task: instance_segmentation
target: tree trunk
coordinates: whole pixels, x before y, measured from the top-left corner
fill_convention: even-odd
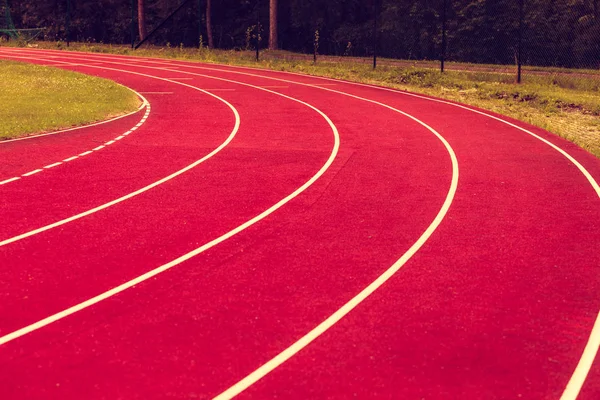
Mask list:
[[[213,36],[212,32],[211,13],[211,0],[206,0],[206,27],[207,33],[208,47],[211,49],[215,48],[214,47]]]
[[[145,0],[138,0],[138,27],[140,39],[140,41],[145,39],[147,35],[145,20]]]
[[[278,36],[277,23],[278,17],[277,10],[278,0],[270,0],[270,17],[269,40],[269,50],[278,50]]]

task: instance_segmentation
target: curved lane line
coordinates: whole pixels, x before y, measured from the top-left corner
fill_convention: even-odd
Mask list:
[[[334,136],[334,145],[327,161],[314,176],[293,192],[269,208],[258,215],[221,236],[187,253],[168,263],[154,269],[140,276],[85,301],[6,335],[0,337],[0,345],[3,345],[22,336],[37,330],[111,297],[153,277],[213,247],[262,220],[302,193],[326,172],[337,156],[340,145],[339,132],[327,115],[312,105],[282,94],[266,89],[255,87],[261,90],[272,93],[302,104],[314,110],[324,118],[331,128]],[[227,103],[236,115],[236,123],[234,134],[239,126],[239,116],[233,107]],[[215,154],[220,148],[210,153]],[[226,146],[227,141],[221,147]],[[187,166],[186,170],[192,168]],[[234,137],[230,136],[229,141]],[[253,85],[243,84],[253,87]]]
[[[333,91],[342,94],[386,107],[408,117],[423,126],[435,135],[442,142],[450,156],[452,164],[452,174],[451,185],[441,208],[433,221],[413,245],[390,267],[374,281],[326,319],[305,335],[270,360],[238,382],[214,398],[214,400],[221,400],[233,398],[278,367],[316,339],[349,313],[399,271],[426,242],[441,223],[446,215],[453,201],[458,185],[459,171],[457,157],[449,144],[440,134],[427,124],[408,114],[382,103],[341,92]]]
[[[42,169],[37,169],[26,173],[22,173],[21,177],[28,177],[43,171],[43,169],[49,169],[67,162],[70,162],[79,158],[82,154],[77,154],[79,155],[72,156],[55,163],[42,167]],[[143,103],[146,107],[146,110],[143,116],[138,123],[123,134],[123,135],[127,135],[143,125],[146,121],[150,114],[151,110],[151,106],[147,99],[140,94],[138,94],[143,101]],[[109,145],[113,144],[117,138],[113,139],[115,140],[111,140],[91,150],[90,153],[94,151],[98,151],[104,148]],[[7,180],[0,183],[0,185],[10,182]],[[55,132],[52,134],[59,133],[60,132]]]
[[[88,128],[105,124],[113,122],[127,117],[137,113],[149,104],[145,98],[138,92],[129,87],[116,83],[119,85],[126,88],[134,93],[142,100],[142,104],[138,108],[138,109],[129,113],[116,117],[107,120],[85,125],[75,127],[51,132],[34,135],[31,135],[19,138],[12,139],[0,140],[0,145],[7,143],[18,141],[33,139],[41,137],[63,133]],[[11,55],[10,57],[16,57]]]
[[[188,171],[212,157],[228,145],[234,138],[240,126],[240,118],[238,113],[234,106],[222,98],[218,96],[191,85],[154,76],[130,71],[116,69],[105,67],[100,67],[102,68],[116,71],[129,73],[170,82],[192,88],[209,95],[219,100],[228,106],[234,114],[235,118],[235,124],[233,130],[224,142],[211,152],[193,163],[173,173],[162,179],[133,192],[114,200],[94,208],[73,216],[11,238],[0,241],[0,247],[4,246],[34,235],[54,228],[84,217],[107,208],[136,196],[164,183]],[[78,155],[83,156],[92,153],[92,150]],[[25,57],[16,57],[20,58],[35,59],[40,60],[39,58]],[[100,68],[91,66],[91,68]]]

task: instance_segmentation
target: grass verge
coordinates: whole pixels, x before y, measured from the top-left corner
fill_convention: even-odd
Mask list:
[[[140,104],[139,98],[130,90],[112,81],[60,69],[10,61],[0,61],[0,122],[0,140],[90,123],[116,116],[135,110]]]
[[[600,71],[534,67],[524,67],[522,84],[515,84],[514,67],[460,63],[448,63],[446,73],[438,72],[438,63],[428,61],[380,60],[376,71],[364,60],[320,56],[316,65],[312,61],[312,56],[302,55],[281,51],[270,52],[266,51],[261,52],[261,61],[255,62],[253,51],[234,51],[148,46],[135,51],[126,46],[79,43],[71,43],[70,50],[178,59],[246,66],[303,73],[378,85],[430,95],[475,106],[505,115],[540,127],[572,141],[600,158]],[[43,48],[64,49],[63,43],[42,42],[37,45]]]

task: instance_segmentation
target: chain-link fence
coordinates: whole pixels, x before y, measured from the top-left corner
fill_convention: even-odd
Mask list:
[[[518,61],[519,41],[521,37],[522,59],[524,65],[600,69],[600,23],[598,0],[327,0],[279,0],[279,48],[301,53],[313,54],[315,31],[319,34],[319,53],[323,55],[366,57],[372,56],[376,46],[380,57],[404,60],[440,60],[443,56],[447,61],[514,66]],[[110,43],[131,43],[132,16],[137,19],[139,6],[144,5],[146,31],[150,31],[185,0],[60,0],[41,2],[32,0],[14,1],[2,0],[9,5],[14,23],[18,28],[48,28],[45,34],[47,40],[70,40]],[[267,38],[269,25],[269,0],[212,0],[212,32],[215,47],[227,49],[246,49],[249,45],[247,35],[248,28],[256,26],[256,15],[260,17]],[[192,0],[162,26],[150,42],[158,45],[197,46],[200,36],[207,42],[206,19],[206,0]],[[138,21],[134,21],[134,41],[139,41]],[[373,35],[376,15],[378,24],[377,39]]]

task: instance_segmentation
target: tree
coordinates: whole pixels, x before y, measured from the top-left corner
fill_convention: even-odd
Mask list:
[[[145,39],[147,35],[146,25],[145,18],[145,0],[138,0],[138,27],[140,39],[141,40]]]
[[[277,27],[278,23],[278,16],[277,12],[278,0],[270,0],[270,8],[269,13],[270,17],[269,44],[269,49],[274,50],[278,49],[278,31]]]
[[[212,32],[211,11],[211,0],[206,0],[206,26],[207,32],[208,46],[210,49],[214,48],[213,36]]]

